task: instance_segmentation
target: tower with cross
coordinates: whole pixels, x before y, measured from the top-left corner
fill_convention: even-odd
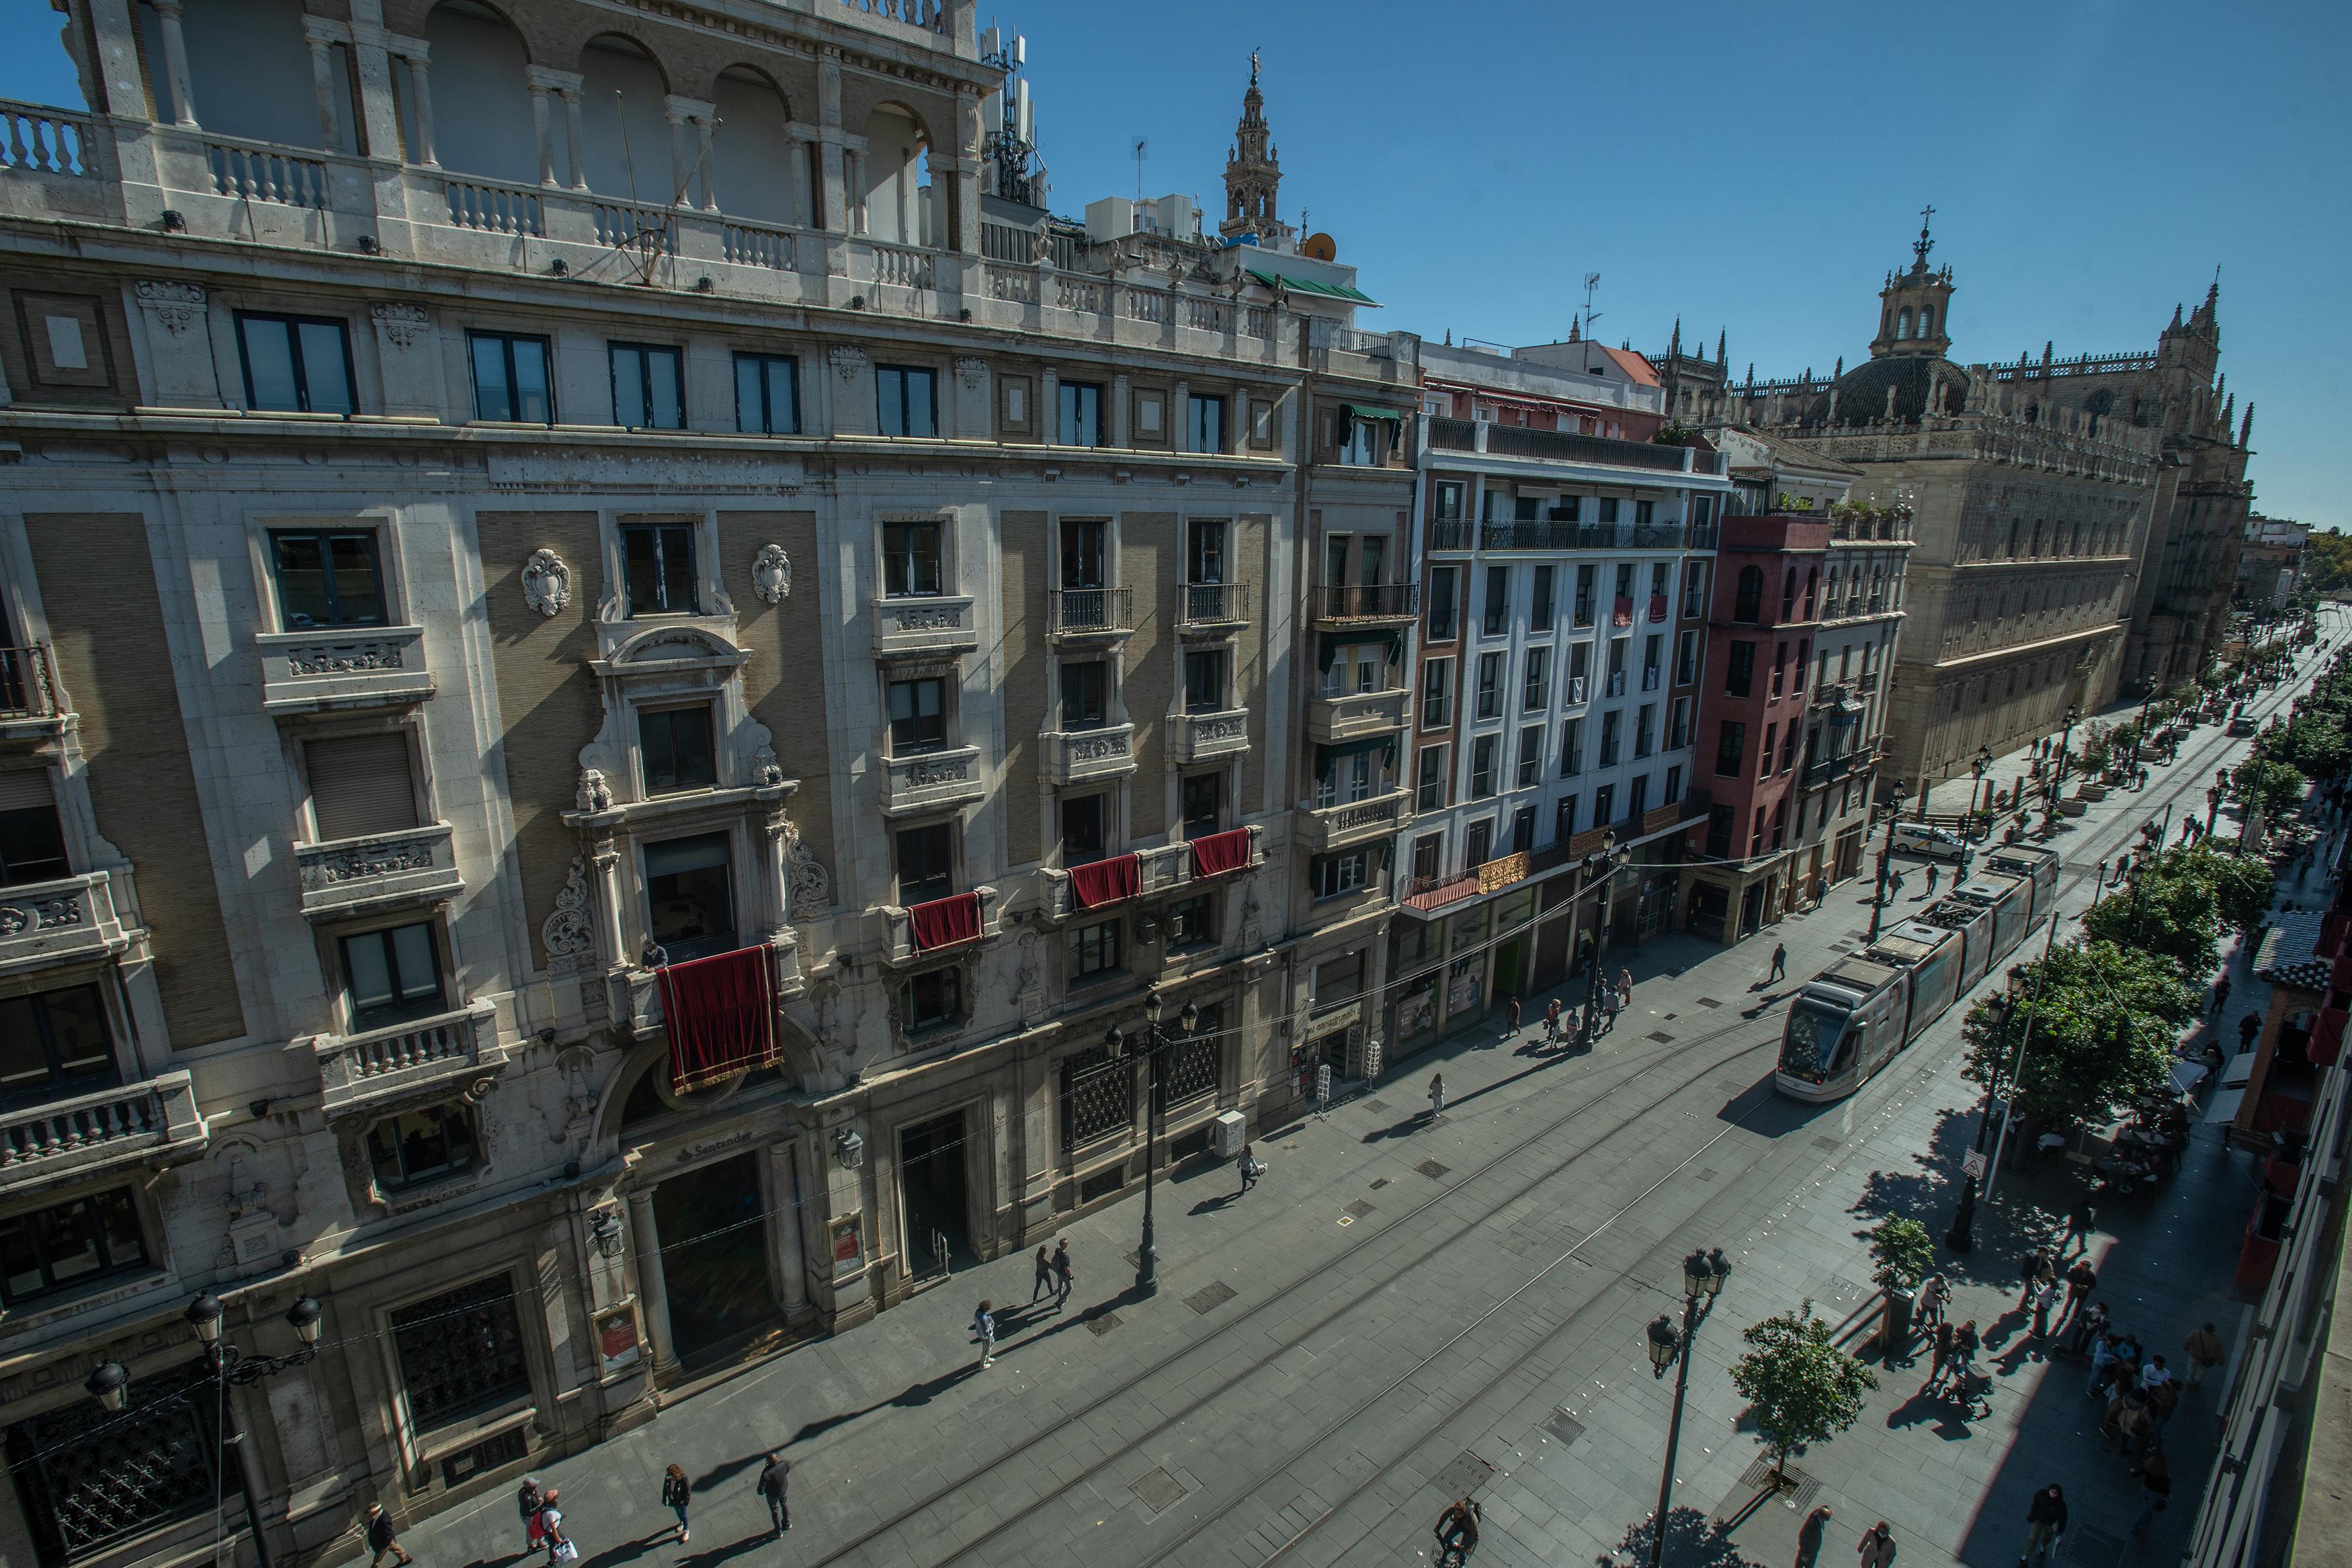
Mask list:
[[[1227,237],[1254,233],[1269,247],[1289,231],[1278,220],[1276,201],[1281,174],[1277,155],[1263,112],[1264,101],[1259,84],[1260,57],[1255,49],[1250,57],[1251,73],[1224,178],[1229,210],[1218,231]]]
[[[1881,295],[1881,323],[1869,350],[1873,358],[1916,357],[1940,359],[1948,353],[1951,344],[1947,317],[1953,283],[1949,267],[1931,270],[1927,260],[1934,245],[1930,227],[1936,209],[1930,204],[1921,208],[1922,226],[1912,246],[1915,260],[1908,269],[1888,273]]]

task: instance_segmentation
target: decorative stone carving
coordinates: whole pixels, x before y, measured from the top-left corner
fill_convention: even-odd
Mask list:
[[[543,924],[541,934],[551,972],[565,972],[587,967],[593,954],[594,939],[590,915],[590,896],[584,857],[572,857],[564,885],[556,894],[553,910]]]
[[[79,895],[68,895],[27,904],[0,905],[0,936],[16,936],[29,929],[47,930],[80,925],[84,920],[84,907]]]
[[[431,871],[435,866],[433,844],[428,841],[391,841],[363,843],[332,856],[305,864],[305,885],[331,886],[351,882],[408,872]]]
[[[343,674],[404,668],[404,653],[400,643],[371,643],[310,645],[289,649],[286,654],[289,675],[298,677]]]
[[[423,307],[404,302],[382,302],[372,305],[371,314],[380,332],[396,349],[404,352],[415,346],[429,331],[430,316]]]
[[[160,325],[173,338],[181,337],[203,319],[207,295],[203,286],[186,282],[158,280],[140,280],[133,287],[141,306],[152,313]]]
[[[984,382],[987,371],[986,361],[978,356],[961,356],[954,361],[954,371],[961,386],[968,391],[979,391]]]
[[[969,779],[969,759],[959,758],[948,761],[919,764],[908,769],[907,786],[914,789],[963,782]]]
[[[751,780],[755,787],[771,788],[781,785],[785,778],[772,746],[763,742],[753,753],[750,766]]]
[[[1047,225],[1042,219],[1035,227],[1033,242],[1033,259],[1041,266],[1050,263],[1053,252],[1052,238]]]
[[[1123,735],[1081,738],[1069,744],[1069,755],[1074,761],[1086,761],[1125,757],[1129,755],[1129,737]]]
[[[896,615],[900,632],[945,631],[961,630],[963,611],[958,605],[929,608],[908,608],[897,611]]]
[[[786,818],[785,830],[788,917],[814,921],[831,904],[829,873],[807,848],[795,824]]]
[[[1024,1022],[1033,1024],[1042,1019],[1045,1009],[1044,967],[1041,941],[1035,930],[1025,930],[1018,939],[1012,997],[1015,1010]]]
[[[611,810],[614,803],[613,794],[602,770],[595,768],[586,768],[582,770],[576,795],[577,809],[583,812],[600,812]]]
[[[835,345],[828,350],[828,361],[835,373],[846,383],[855,383],[868,369],[869,361],[864,350],[852,345]]]
[[[1238,738],[1245,732],[1246,716],[1243,714],[1227,715],[1194,721],[1193,731],[1196,741],[1213,741]]]
[[[751,568],[755,591],[762,601],[772,605],[779,604],[789,596],[792,586],[792,567],[787,552],[779,545],[770,542],[760,549]]]
[[[522,573],[522,585],[527,602],[531,609],[547,617],[552,617],[568,607],[572,595],[571,570],[551,549],[543,548],[535,551],[528,560]]]

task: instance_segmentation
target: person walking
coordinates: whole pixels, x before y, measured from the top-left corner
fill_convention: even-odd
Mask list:
[[[1438,1563],[1442,1564],[1459,1564],[1465,1563],[1478,1544],[1482,1509],[1474,1499],[1465,1497],[1449,1505],[1441,1514],[1435,1531],[1439,1549]]]
[[[2067,1348],[2070,1354],[2083,1355],[2087,1354],[2091,1345],[2105,1338],[2109,1324],[2109,1312],[2104,1302],[2095,1301],[2075,1318],[2072,1336]]]
[[[1949,1320],[1936,1323],[1931,1340],[1931,1365],[1929,1374],[1921,1389],[1921,1394],[1930,1394],[1937,1390],[1953,1356],[1957,1330]]]
[[[2062,1488],[2055,1482],[2035,1492],[2026,1516],[2027,1532],[2024,1549],[2021,1554],[2020,1564],[2027,1564],[2033,1561],[2046,1561],[2062,1538],[2067,1526],[2068,1511]]]
[[[1832,1516],[1832,1510],[1825,1505],[1815,1509],[1809,1513],[1800,1528],[1793,1568],[1815,1568],[1824,1540],[1828,1521]]]
[[[1946,1322],[1945,1312],[1950,1293],[1950,1287],[1942,1273],[1933,1273],[1922,1283],[1918,1294],[1920,1321],[1923,1326],[1937,1326]]]
[[[1896,1550],[1887,1521],[1880,1520],[1863,1537],[1857,1546],[1858,1568],[1890,1568],[1896,1555]]]
[[[366,1531],[366,1542],[373,1553],[373,1568],[383,1568],[389,1557],[404,1568],[413,1562],[413,1557],[399,1544],[394,1520],[379,1502],[369,1507]]]
[[[2059,1300],[2059,1292],[2054,1281],[2045,1277],[2033,1287],[2032,1298],[2032,1337],[2038,1341],[2047,1341],[2051,1333],[2053,1312]]]
[[[1036,1250],[1033,1262],[1033,1291],[1032,1304],[1045,1296],[1055,1293],[1055,1283],[1052,1260],[1047,1247],[1041,1245]]]
[[[2242,1018],[2239,1027],[2241,1041],[2241,1053],[2252,1049],[2255,1040],[2262,1030],[2262,1019],[2260,1014],[2251,1012]]]
[[[2226,973],[2215,980],[2213,984],[2210,1014],[2218,1018],[2223,1010],[2232,988],[2231,983]]]
[[[550,1488],[544,1492],[539,1515],[541,1541],[548,1553],[547,1562],[551,1567],[578,1560],[578,1548],[564,1531],[559,1489]]]
[[[2063,1309],[2057,1320],[2062,1326],[2084,1310],[2097,1282],[2096,1273],[2085,1255],[2076,1259],[2064,1276],[2066,1292]]]
[[[1612,1032],[1618,1016],[1624,1005],[1621,993],[1612,987],[1604,986],[1601,998],[1603,1033]]]
[[[526,1537],[526,1552],[538,1550],[541,1543],[539,1517],[543,1501],[536,1478],[525,1477],[517,1493],[517,1505]]]
[[[1427,1092],[1431,1108],[1430,1115],[1433,1121],[1442,1116],[1444,1109],[1444,1087],[1442,1074],[1433,1074]]]
[[[1974,1320],[1967,1320],[1955,1333],[1947,1367],[1953,1390],[1972,1403],[1973,1359],[1981,1343],[1981,1338]]]
[[[1926,892],[1931,899],[1937,892],[1940,867],[1931,862],[1927,871],[1926,877]]]
[[[2047,1255],[2036,1246],[2027,1251],[2020,1265],[2021,1288],[2019,1310],[2023,1311],[2031,1308],[2035,1291],[2049,1263]]]
[[[1520,999],[1514,994],[1507,998],[1507,1034],[1514,1039],[1520,1030],[1522,1011]]]
[[[971,1326],[975,1337],[981,1347],[981,1358],[978,1364],[980,1370],[993,1365],[996,1333],[996,1323],[991,1301],[982,1299],[978,1305]]]
[[[1052,1260],[1052,1264],[1055,1283],[1057,1310],[1066,1306],[1075,1284],[1075,1274],[1067,1238],[1064,1237],[1058,1239]]]
[[[2151,1522],[2155,1514],[2168,1507],[2171,1488],[2168,1463],[2160,1450],[2147,1455],[2139,1467],[2143,1507],[2130,1528],[2132,1533],[2137,1534]]]
[[[677,1520],[677,1542],[684,1545],[689,1539],[689,1506],[691,1496],[691,1487],[686,1473],[679,1465],[673,1463],[667,1467],[661,1489],[661,1502],[673,1511]]]
[[[1629,967],[1621,967],[1617,988],[1622,1009],[1630,1009],[1634,991],[1634,980]]]
[[[1771,958],[1771,967],[1767,980],[1768,984],[1785,978],[1787,954],[1786,945],[1776,943]]]
[[[779,1451],[771,1450],[764,1456],[764,1463],[756,1479],[755,1490],[766,1502],[772,1521],[772,1537],[779,1536],[792,1529],[789,1509],[789,1478],[792,1467],[790,1461]]]
[[[1555,997],[1549,1001],[1545,1017],[1545,1038],[1548,1045],[1557,1043],[1562,1008],[1560,998]]]
[[[2189,1334],[2182,1344],[2188,1359],[2187,1387],[2192,1389],[2199,1386],[2206,1374],[2223,1361],[2226,1352],[2213,1323],[2209,1322]]]
[[[1245,1143],[1237,1162],[1237,1169],[1242,1182],[1241,1194],[1245,1195],[1255,1186],[1264,1170],[1263,1164],[1255,1155],[1252,1146]]]

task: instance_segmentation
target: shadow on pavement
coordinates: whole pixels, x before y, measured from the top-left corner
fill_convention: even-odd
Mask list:
[[[1704,1511],[1677,1504],[1668,1511],[1663,1561],[1672,1568],[1761,1568],[1761,1564],[1744,1555],[1731,1537],[1731,1522],[1712,1521]],[[1618,1544],[1608,1554],[1595,1559],[1601,1568],[1624,1568],[1628,1564],[1646,1564],[1650,1559],[1654,1521],[1646,1520],[1629,1528]]]
[[[1788,1099],[1775,1092],[1773,1074],[1768,1071],[1755,1082],[1725,1102],[1717,1113],[1719,1120],[1738,1124],[1745,1129],[1774,1140],[1811,1125],[1826,1113],[1837,1113],[1842,1108],[1838,1103],[1814,1103]]]

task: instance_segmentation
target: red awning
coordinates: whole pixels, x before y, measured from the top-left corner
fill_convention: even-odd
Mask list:
[[[1074,867],[1069,872],[1073,892],[1080,909],[1094,909],[1137,896],[1140,891],[1139,863],[1137,854],[1129,853],[1107,860]]]
[[[917,953],[976,941],[982,932],[978,894],[966,893],[913,906],[908,910],[912,943]]]
[[[683,1093],[743,1071],[773,1063],[778,1052],[777,1011],[773,973],[768,946],[761,943],[736,951],[656,969],[669,1044],[674,1090]]]
[[[1207,878],[1246,867],[1250,857],[1249,835],[1247,829],[1235,829],[1191,841],[1196,876]]]

